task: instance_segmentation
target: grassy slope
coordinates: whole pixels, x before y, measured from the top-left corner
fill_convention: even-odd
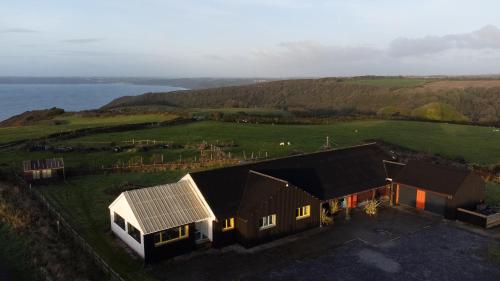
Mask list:
[[[38,124],[27,126],[14,127],[0,128],[0,143],[24,139],[37,138],[54,133],[74,130],[78,129],[128,124],[132,124],[167,121],[174,118],[174,115],[158,114],[125,115],[121,115],[98,117],[83,117],[73,114],[66,114],[49,121],[42,121]],[[54,125],[52,120],[60,121],[63,123],[59,125]]]
[[[181,143],[199,143],[204,140],[209,141],[235,141],[239,146],[236,152],[245,150],[247,154],[260,151],[267,152],[272,156],[284,155],[294,151],[313,151],[318,149],[324,144],[326,135],[339,146],[345,146],[358,144],[367,139],[380,139],[405,146],[412,149],[444,155],[453,158],[462,155],[467,161],[483,164],[491,164],[498,163],[500,159],[500,150],[497,146],[500,142],[500,134],[487,127],[470,126],[449,124],[403,121],[358,121],[354,122],[342,122],[326,125],[284,125],[201,122],[168,128],[160,128],[126,132],[94,135],[76,139],[68,140],[65,144],[74,145],[80,142],[129,140],[142,138],[173,141]],[[278,145],[282,141],[290,141],[293,145],[282,148]]]
[[[35,274],[27,263],[27,247],[24,241],[17,235],[13,231],[9,226],[0,222],[0,264],[1,262],[0,269],[2,268],[8,270],[10,275],[17,280],[21,281],[24,280],[34,280]]]
[[[403,88],[420,86],[429,81],[425,79],[409,78],[397,78],[373,78],[351,79],[347,80],[347,83],[359,85],[363,85],[380,87],[393,88]]]
[[[461,114],[476,122],[494,123],[499,121],[500,88],[469,88],[466,83],[460,84],[466,88],[446,84],[447,80],[431,79],[403,78],[388,77],[380,78],[354,78],[295,79],[232,87],[228,87],[165,93],[152,93],[136,96],[119,98],[102,107],[111,108],[164,105],[182,108],[228,108],[232,107],[247,108],[276,108],[313,114],[326,111],[342,116],[349,116],[354,113],[364,115],[371,115],[388,106],[396,107],[410,111],[433,102],[438,102],[449,105],[457,110]],[[445,82],[431,90],[425,87],[440,82]]]
[[[132,182],[140,185],[149,186],[162,183],[177,181],[184,173],[183,171],[171,171],[173,172],[151,173],[147,174],[141,173],[115,174],[74,178],[61,185],[54,185],[43,187],[42,191],[63,213],[70,221],[71,223],[112,267],[120,273],[126,275],[131,280],[145,280],[142,262],[131,259],[129,255],[121,248],[116,243],[116,241],[109,232],[108,205],[116,198],[117,194],[110,194],[106,192],[107,188],[118,186],[126,182]]]
[[[412,116],[424,119],[440,121],[468,121],[468,118],[463,115],[459,112],[453,106],[443,103],[433,102],[417,108],[412,112]]]

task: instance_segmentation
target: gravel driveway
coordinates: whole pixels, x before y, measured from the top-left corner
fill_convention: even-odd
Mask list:
[[[395,208],[383,208],[376,217],[369,217],[359,211],[352,211],[350,221],[345,221],[342,217],[338,218],[333,226],[315,229],[249,249],[236,245],[224,248],[220,250],[212,249],[202,253],[198,252],[154,265],[146,269],[160,280],[252,280],[319,280],[436,280],[445,281],[472,280],[476,281],[485,280],[500,281],[500,264],[494,262],[488,253],[500,249],[500,228],[487,232],[474,227],[444,220],[440,217],[407,209]]]

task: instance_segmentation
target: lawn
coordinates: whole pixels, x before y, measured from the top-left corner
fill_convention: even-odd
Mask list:
[[[0,128],[0,143],[25,139],[39,138],[54,133],[63,132],[86,128],[102,127],[129,124],[134,124],[160,122],[170,120],[176,117],[175,115],[167,114],[151,114],[129,115],[117,115],[94,117],[80,115],[72,113],[67,113],[50,120],[43,120],[36,124],[27,126],[12,127]]]
[[[392,77],[390,78],[368,78],[352,79],[346,80],[348,83],[362,85],[390,88],[404,88],[415,87],[420,86],[430,81],[426,79],[410,78],[404,78]]]
[[[96,176],[78,177],[67,181],[63,184],[46,186],[41,188],[43,194],[47,196],[86,240],[100,255],[111,266],[122,275],[126,277],[130,280],[148,280],[143,269],[142,261],[131,259],[124,249],[118,246],[109,229],[108,206],[115,199],[119,192],[116,188],[125,183],[129,182],[143,186],[149,186],[177,181],[185,172],[183,171],[168,171],[170,172],[152,173],[135,173],[102,175]]]
[[[233,141],[239,146],[233,150],[241,157],[243,150],[248,157],[251,153],[266,152],[272,157],[286,155],[295,152],[306,152],[320,149],[329,135],[333,147],[341,147],[359,144],[366,140],[379,139],[412,149],[446,156],[451,158],[462,157],[469,162],[485,165],[500,163],[500,133],[488,127],[450,124],[406,121],[371,121],[341,122],[323,125],[283,125],[261,124],[227,123],[206,121],[171,127],[149,129],[125,132],[92,135],[63,142],[64,145],[74,145],[92,142],[115,142],[136,139],[152,139],[182,143],[198,144],[204,141]],[[291,142],[290,146],[278,146],[282,141]]]
[[[499,184],[491,182],[487,184],[486,189],[486,198],[485,200],[487,204],[492,205],[500,206],[500,184]]]

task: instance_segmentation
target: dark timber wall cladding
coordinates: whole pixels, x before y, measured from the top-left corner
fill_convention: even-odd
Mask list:
[[[413,207],[417,206],[416,205],[416,189],[402,184],[400,184],[399,199],[399,203],[405,205]]]
[[[290,186],[281,188],[278,192],[260,204],[252,213],[240,214],[240,218],[237,220],[239,225],[240,242],[245,246],[249,247],[267,241],[306,229],[320,226],[320,201],[302,190],[290,185]],[[261,217],[276,214],[276,226],[261,230],[260,225]],[[310,216],[306,218],[296,220],[296,209],[310,204]]]
[[[453,211],[457,208],[471,209],[475,209],[476,205],[484,200],[485,196],[485,183],[483,179],[478,175],[474,173],[470,173],[465,179],[459,188],[454,196],[450,206],[454,208]],[[453,219],[455,215],[454,211],[452,214],[450,214]]]
[[[236,229],[238,224],[237,222],[236,215],[232,216],[235,220],[235,228],[230,230],[224,231],[223,230],[224,223],[225,219],[228,219],[232,217],[224,218],[219,218],[218,217],[219,221],[214,221],[213,224],[213,238],[212,245],[217,248],[226,246],[234,243],[238,240],[236,239],[237,235],[237,231]]]
[[[425,210],[438,214],[443,215],[445,214],[446,205],[447,203],[447,199],[445,196],[436,194],[431,192],[426,191],[425,206]]]
[[[195,227],[194,223],[189,225],[189,237],[187,238],[175,241],[155,247],[154,240],[154,233],[146,235],[144,237],[145,263],[150,263],[158,261],[162,259],[171,257],[192,251],[192,250],[196,249],[195,234],[194,235]]]

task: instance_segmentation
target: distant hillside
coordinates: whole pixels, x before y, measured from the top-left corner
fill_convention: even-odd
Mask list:
[[[60,115],[66,112],[62,109],[54,107],[50,109],[40,110],[27,111],[21,114],[12,117],[1,122],[0,123],[0,127],[7,127],[22,126],[34,124],[43,120],[48,120]]]
[[[248,85],[162,93],[150,93],[132,97],[119,98],[104,106],[103,109],[143,106],[156,106],[160,105],[181,108],[273,108],[299,113],[316,113],[336,115],[373,115],[378,114],[385,117],[407,117],[445,121],[467,121],[489,123],[497,123],[500,119],[500,80],[485,79],[481,80],[460,80],[397,78],[364,77],[344,79],[336,78],[284,80]]]

